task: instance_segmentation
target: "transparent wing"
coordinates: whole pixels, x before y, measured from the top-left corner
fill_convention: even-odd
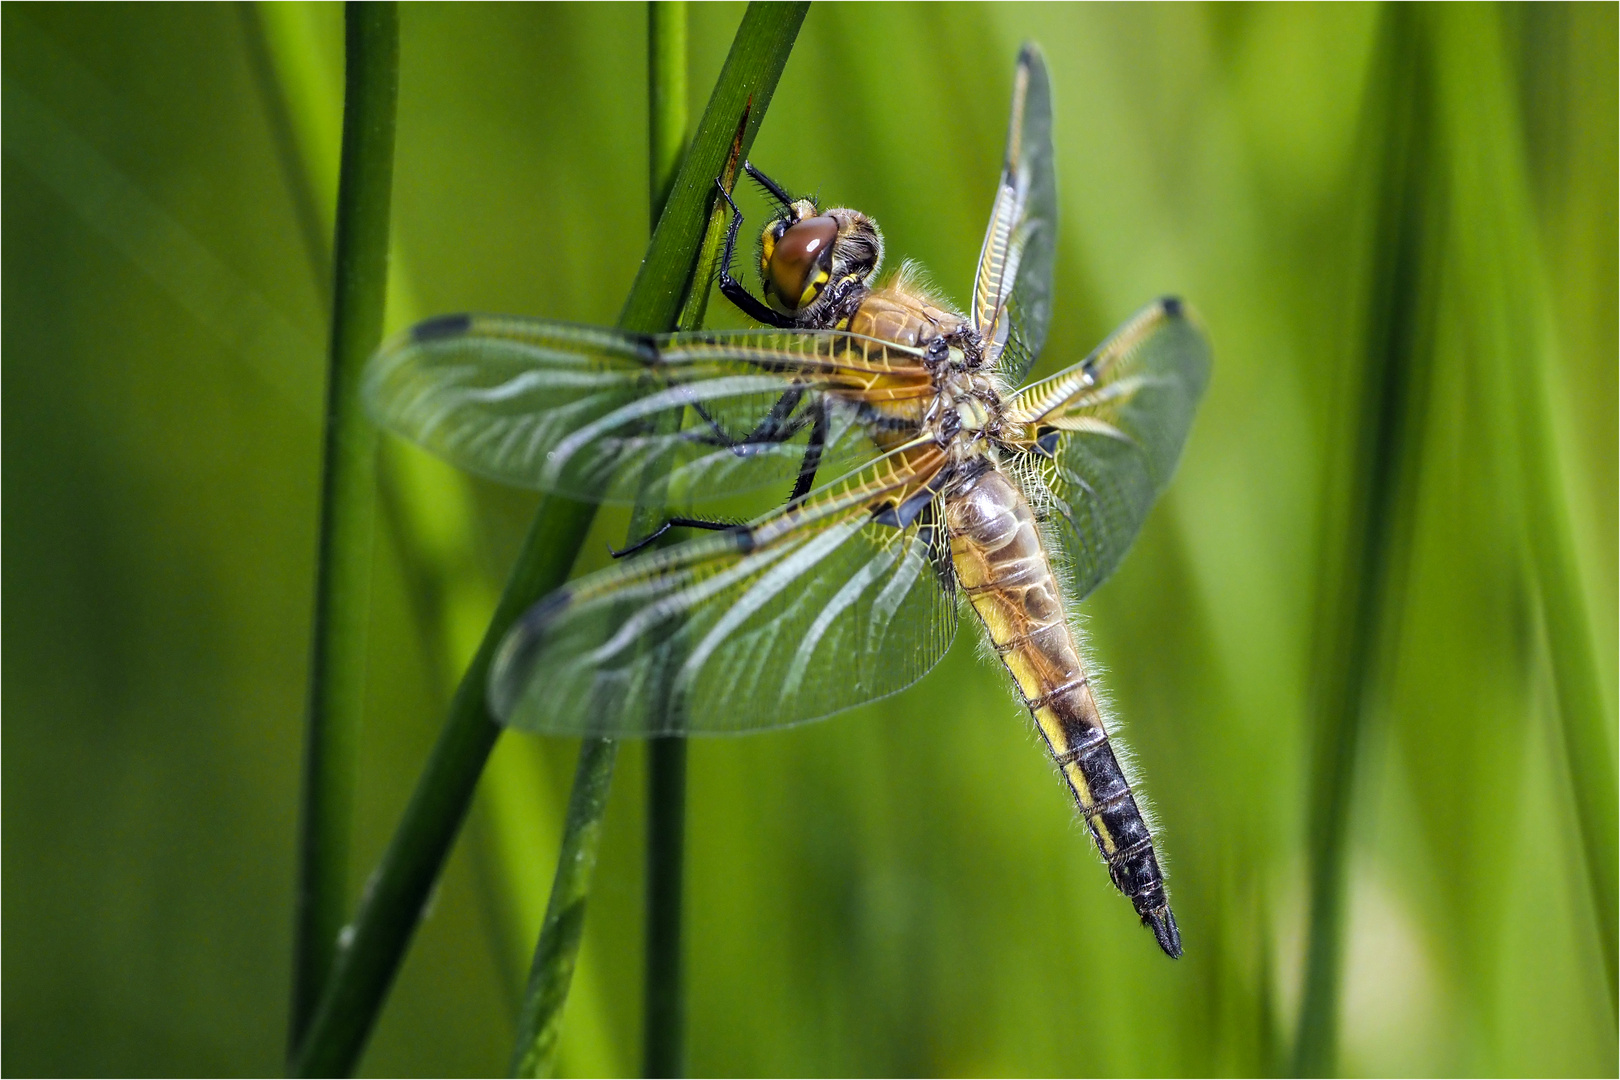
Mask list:
[[[1026,487],[1062,541],[1077,599],[1089,593],[1113,571],[1139,530],[1157,496],[1170,479],[1210,372],[1210,349],[1205,335],[1186,307],[1171,297],[1146,306],[1081,363],[1025,388],[1012,401],[1009,414],[1014,423],[1024,425],[1018,467],[1029,482]]]
[[[919,351],[837,331],[787,332],[750,330],[649,335],[536,319],[459,314],[427,321],[387,343],[370,361],[363,383],[367,408],[376,421],[466,470],[507,483],[599,502],[702,501],[796,480],[813,430],[823,425],[822,475],[842,475],[877,453],[864,425],[875,406],[923,397],[931,388]]]
[[[541,601],[508,633],[491,671],[490,702],[497,716],[511,726],[544,733],[625,736],[745,732],[806,722],[900,690],[925,674],[945,651],[954,634],[956,606],[935,502],[945,460],[937,448],[920,444],[894,452],[857,474],[823,488],[805,500],[732,532],[698,538],[576,580]]]
[[[1057,222],[1056,186],[1053,159],[1050,85],[1041,51],[1031,43],[1024,46],[1018,58],[1004,167],[980,257],[972,310],[975,327],[987,345],[988,357],[1013,386],[1023,380],[1045,342],[1050,316]]]

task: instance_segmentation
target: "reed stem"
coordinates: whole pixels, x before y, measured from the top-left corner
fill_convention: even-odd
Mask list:
[[[685,1006],[682,961],[683,858],[687,745],[684,738],[673,736],[650,741],[648,755],[643,1076],[672,1077],[684,1075]],[[687,16],[685,0],[649,0],[648,11],[650,188],[651,220],[655,225],[673,184],[687,139]],[[629,540],[648,535],[658,526],[659,506],[638,506],[632,516]],[[693,283],[693,289],[706,288],[707,275]],[[681,329],[696,329],[696,325],[680,325]]]
[[[1367,728],[1387,684],[1395,630],[1390,613],[1399,610],[1407,560],[1433,349],[1439,220],[1429,166],[1433,131],[1427,24],[1421,13],[1398,6],[1385,9],[1379,62],[1364,115],[1363,145],[1374,146],[1366,304],[1361,340],[1359,401],[1354,412],[1346,491],[1326,572],[1314,675],[1315,738],[1309,835],[1309,918],[1303,996],[1291,1072],[1303,1076],[1326,1076],[1335,1070],[1350,836],[1357,776],[1366,768]]]
[[[358,387],[365,361],[380,342],[385,305],[398,55],[397,13],[393,3],[350,4],[345,11],[345,103],[334,246],[334,277],[315,612],[304,765],[289,1054],[299,1045],[329,974],[348,907],[347,884],[357,745],[363,707],[375,511],[376,433],[363,413]]]
[[[534,601],[564,581],[589,525],[592,507],[549,496],[543,499],[503,594],[472,663],[462,677],[445,726],[387,851],[368,885],[294,1065],[296,1075],[341,1075],[353,1071],[464,816],[477,782],[500,731],[487,712],[485,691],[489,664],[507,628]],[[807,3],[754,3],[748,8],[690,150],[680,170],[620,318],[620,327],[647,332],[669,329],[677,318],[708,223],[714,176],[722,172],[738,133],[744,150],[751,144],[808,7]],[[567,999],[565,978],[556,1009]],[[750,117],[739,134],[736,117]]]
[[[674,324],[689,328],[700,324],[718,256],[725,218],[712,184],[717,175],[733,183],[792,45],[809,4],[753,3],[747,11],[686,158],[682,161],[654,234],[654,248],[666,230],[686,221],[687,207],[707,208],[695,259],[685,267],[684,300]],[[586,768],[587,754],[596,755],[601,741],[585,741],[556,876],[536,952],[512,1059],[513,1075],[548,1076],[555,1062],[563,1010],[583,925],[583,905],[607,788],[599,773],[612,763]],[[659,1052],[651,1074],[679,1070],[684,1039],[680,981],[680,849],[674,848],[674,869],[649,864],[648,1024],[647,1049]],[[649,859],[670,853],[669,831],[680,842],[682,822],[655,808],[673,803],[681,814],[685,800],[650,791]],[[658,522],[659,506],[638,506],[632,514],[630,536],[646,535]],[[650,770],[669,782],[670,768],[653,763],[669,739],[652,743]],[[650,133],[653,149],[671,144],[665,119]],[[658,168],[649,173],[652,199],[659,197]],[[654,56],[662,50],[656,21],[650,43]],[[669,114],[654,96],[652,115]],[[684,775],[676,775],[677,792],[684,787]],[[653,20],[662,17],[654,4]]]

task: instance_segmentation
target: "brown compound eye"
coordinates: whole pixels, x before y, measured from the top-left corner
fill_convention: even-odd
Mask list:
[[[782,309],[790,313],[803,310],[816,300],[829,280],[832,248],[838,232],[838,222],[829,215],[821,215],[794,223],[777,239],[768,255],[768,282],[772,296]]]

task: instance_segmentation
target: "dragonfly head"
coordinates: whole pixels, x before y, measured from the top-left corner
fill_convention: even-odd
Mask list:
[[[838,207],[822,212],[811,199],[798,199],[790,204],[762,230],[760,249],[760,267],[764,298],[774,310],[816,326],[822,307],[834,304],[852,288],[864,285],[879,269],[883,253],[882,237],[874,221],[857,211]]]

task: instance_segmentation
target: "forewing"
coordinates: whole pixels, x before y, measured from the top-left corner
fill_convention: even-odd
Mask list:
[[[918,351],[832,330],[795,333],[751,330],[645,335],[539,319],[466,315],[431,320],[390,341],[372,359],[365,374],[364,395],[373,419],[462,468],[503,482],[597,502],[698,502],[773,485],[793,486],[819,410],[825,412],[826,444],[820,463],[823,475],[839,475],[874,457],[876,449],[861,423],[867,404],[917,398],[929,391],[929,381]]]
[[[1086,595],[1113,571],[1141,527],[1157,495],[1170,480],[1208,377],[1211,353],[1202,329],[1181,302],[1167,298],[1144,308],[1081,363],[1021,390],[1010,405],[1009,420],[1024,427],[1018,467],[1033,476],[1028,487],[1063,543],[1076,598]]]
[[[972,311],[975,327],[986,342],[989,358],[1012,385],[1022,381],[1045,342],[1050,316],[1057,219],[1050,88],[1043,56],[1035,45],[1026,43],[1018,58],[1004,167],[980,257]]]
[[[934,503],[944,455],[929,445],[891,454],[865,470],[742,529],[698,538],[574,581],[537,604],[508,634],[491,672],[490,701],[497,716],[513,727],[551,734],[614,736],[734,733],[785,726],[814,719],[896,692],[919,678],[942,656],[954,634],[956,607]]]

